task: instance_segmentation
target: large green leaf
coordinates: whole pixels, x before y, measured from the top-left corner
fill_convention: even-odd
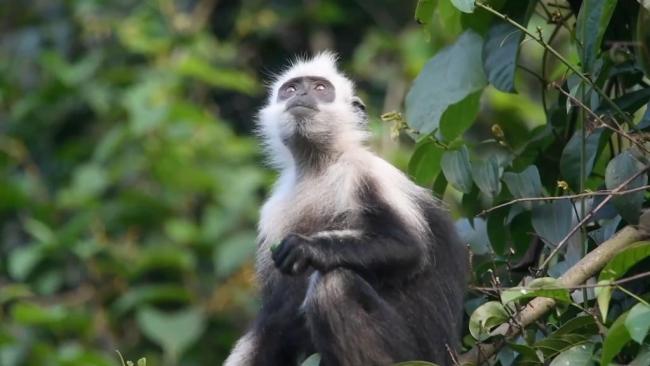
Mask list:
[[[615,8],[617,0],[585,0],[582,3],[577,19],[576,28],[576,36],[582,47],[580,50],[580,56],[583,70],[589,72],[593,71],[594,64],[599,52],[603,37]]]
[[[420,24],[429,24],[433,16],[434,10],[436,6],[436,0],[418,0],[415,12],[415,20]]]
[[[585,136],[584,156],[581,160],[582,144],[582,130],[576,131],[563,150],[560,162],[560,171],[564,180],[568,182],[570,186],[573,190],[578,191],[580,187],[581,163],[584,162],[584,168],[585,178],[589,177],[593,167],[603,133],[603,129],[597,129]]]
[[[508,172],[504,173],[502,178],[511,194],[516,198],[527,198],[540,196],[542,192],[542,185],[538,169],[535,165],[531,165],[521,172],[520,173]]]
[[[599,274],[599,281],[610,280],[616,280],[623,276],[628,270],[641,261],[650,256],[650,241],[640,241],[629,246],[617,254],[613,259],[609,261]]]
[[[223,278],[231,274],[248,260],[252,260],[255,252],[256,244],[256,233],[244,231],[225,240],[215,247],[213,259],[214,258],[215,272],[218,277]]]
[[[471,192],[473,184],[471,172],[471,167],[469,159],[469,154],[466,146],[463,145],[460,149],[447,151],[443,154],[441,162],[442,170],[448,182],[455,188],[464,193],[468,193]]]
[[[544,297],[551,298],[558,301],[569,303],[571,302],[569,291],[561,286],[556,278],[547,277],[542,278],[537,278],[530,282],[527,286],[520,288],[515,288],[502,291],[501,298],[503,304],[521,299],[539,297]]]
[[[444,150],[434,144],[431,140],[425,139],[418,144],[409,162],[408,168],[409,174],[418,184],[425,186],[431,186],[435,178],[439,173],[441,168],[440,164]]]
[[[137,321],[140,328],[147,337],[161,346],[167,356],[172,360],[177,361],[186,349],[198,340],[205,327],[205,319],[203,313],[195,308],[189,308],[173,312],[163,312],[150,307],[146,307],[138,311],[137,316]]]
[[[481,90],[469,95],[459,102],[451,105],[445,111],[442,116],[439,123],[440,133],[444,140],[451,142],[464,133],[472,124],[474,122],[479,111],[480,101],[482,90]]]
[[[474,10],[475,6],[474,1],[476,0],[451,0],[452,4],[459,10],[466,13],[472,13]],[[447,0],[442,0],[445,1]]]
[[[633,157],[629,151],[624,151],[609,162],[606,169],[605,176],[605,182],[608,189],[614,189],[631,177],[637,173],[643,168],[643,164]],[[629,194],[616,196],[611,199],[613,204],[624,219],[629,223],[637,224],[643,202],[644,191],[639,191]],[[639,187],[647,184],[648,180],[647,174],[643,174],[630,182],[624,189],[625,190]]]
[[[405,105],[407,122],[411,128],[425,135],[437,130],[443,113],[452,105],[461,101],[471,94],[483,88],[486,84],[486,79],[482,69],[480,52],[482,43],[481,37],[472,31],[465,31],[454,44],[438,52],[425,66],[414,82],[406,97]]]
[[[642,303],[638,303],[631,308],[625,321],[625,325],[632,339],[636,341],[637,343],[642,344],[650,328],[650,306]]]
[[[475,161],[471,163],[472,176],[475,183],[484,194],[492,198],[499,194],[501,187],[500,177],[502,170],[495,158],[490,157],[490,158],[483,160]]]
[[[523,32],[507,22],[495,22],[487,32],[482,52],[483,60],[483,67],[489,82],[496,88],[505,92],[515,92],[514,80],[520,46],[522,40],[524,36]],[[506,5],[507,15],[524,26],[526,26],[537,1],[530,1],[510,0]]]
[[[623,95],[613,100],[615,104],[617,104],[620,109],[628,113],[633,114],[642,107],[650,101],[650,87],[649,87],[633,91]],[[596,111],[599,115],[607,113],[611,113],[613,111],[613,107],[608,104],[604,104],[602,107],[597,109]]]
[[[594,345],[592,344],[580,344],[582,345],[577,345],[570,348],[557,355],[550,364],[550,366],[590,366],[596,364],[592,358]]]
[[[483,255],[489,252],[490,245],[487,233],[486,221],[481,218],[476,218],[470,222],[470,220],[465,218],[460,218],[455,224],[457,230],[463,243],[469,244],[472,253],[479,255]]]
[[[554,246],[558,244],[572,228],[573,214],[573,207],[569,199],[561,199],[535,206],[532,211],[532,224],[537,234],[546,242]]]
[[[629,269],[649,256],[650,256],[650,242],[646,241],[642,241],[633,244],[619,252],[613,259],[609,261],[599,274],[598,285],[606,285],[622,277]],[[599,307],[603,321],[607,320],[608,309],[613,289],[611,286],[598,286],[595,290]]]
[[[472,314],[469,321],[469,329],[472,336],[477,340],[482,341],[490,337],[490,332],[492,328],[507,321],[509,317],[503,305],[497,301],[490,301],[478,307]]]
[[[629,312],[625,312],[615,320],[613,324],[611,325],[603,342],[603,346],[601,356],[601,365],[609,365],[613,358],[618,354],[625,344],[631,340],[630,334],[625,326],[625,322]]]

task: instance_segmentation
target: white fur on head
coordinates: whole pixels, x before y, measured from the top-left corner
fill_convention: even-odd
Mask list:
[[[295,162],[290,150],[283,144],[283,138],[295,132],[296,124],[292,117],[285,109],[286,101],[277,101],[278,90],[285,83],[293,78],[304,77],[320,77],[328,80],[335,87],[335,100],[331,103],[319,106],[320,110],[309,125],[310,131],[316,137],[322,134],[335,137],[333,149],[343,150],[358,146],[366,139],[365,120],[352,105],[354,94],[354,83],[338,70],[336,63],[336,56],[332,53],[327,51],[316,54],[313,58],[295,60],[286,71],[277,76],[271,85],[267,105],[260,110],[258,117],[258,131],[263,138],[271,161],[275,166],[281,169],[292,168]]]
[[[269,104],[273,103],[277,98],[278,90],[280,86],[291,79],[303,76],[314,76],[324,78],[328,80],[334,85],[336,92],[336,100],[340,98],[349,102],[354,95],[354,86],[353,82],[343,75],[337,68],[337,57],[334,53],[327,51],[323,51],[308,59],[297,59],[291,63],[288,69],[278,76],[271,85],[271,92],[269,95]]]

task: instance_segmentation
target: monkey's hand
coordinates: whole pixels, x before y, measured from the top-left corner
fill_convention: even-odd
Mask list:
[[[304,273],[307,268],[312,262],[314,257],[312,247],[311,249],[312,240],[309,238],[301,235],[293,234],[288,234],[282,241],[272,252],[272,258],[277,268],[283,273],[289,275],[296,275]]]

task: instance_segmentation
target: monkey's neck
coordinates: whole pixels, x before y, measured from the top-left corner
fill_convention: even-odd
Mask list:
[[[296,134],[287,139],[286,144],[291,152],[299,174],[303,175],[320,172],[329,166],[341,156],[342,152],[336,146],[333,139],[327,138],[312,139],[300,134]]]

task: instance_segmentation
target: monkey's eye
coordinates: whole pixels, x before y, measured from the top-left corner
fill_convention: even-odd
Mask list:
[[[315,90],[320,91],[322,91],[326,89],[326,86],[324,84],[320,84],[320,83],[315,86]]]
[[[290,86],[286,87],[285,91],[288,93],[292,93],[296,92],[296,88],[292,85],[288,85]]]

